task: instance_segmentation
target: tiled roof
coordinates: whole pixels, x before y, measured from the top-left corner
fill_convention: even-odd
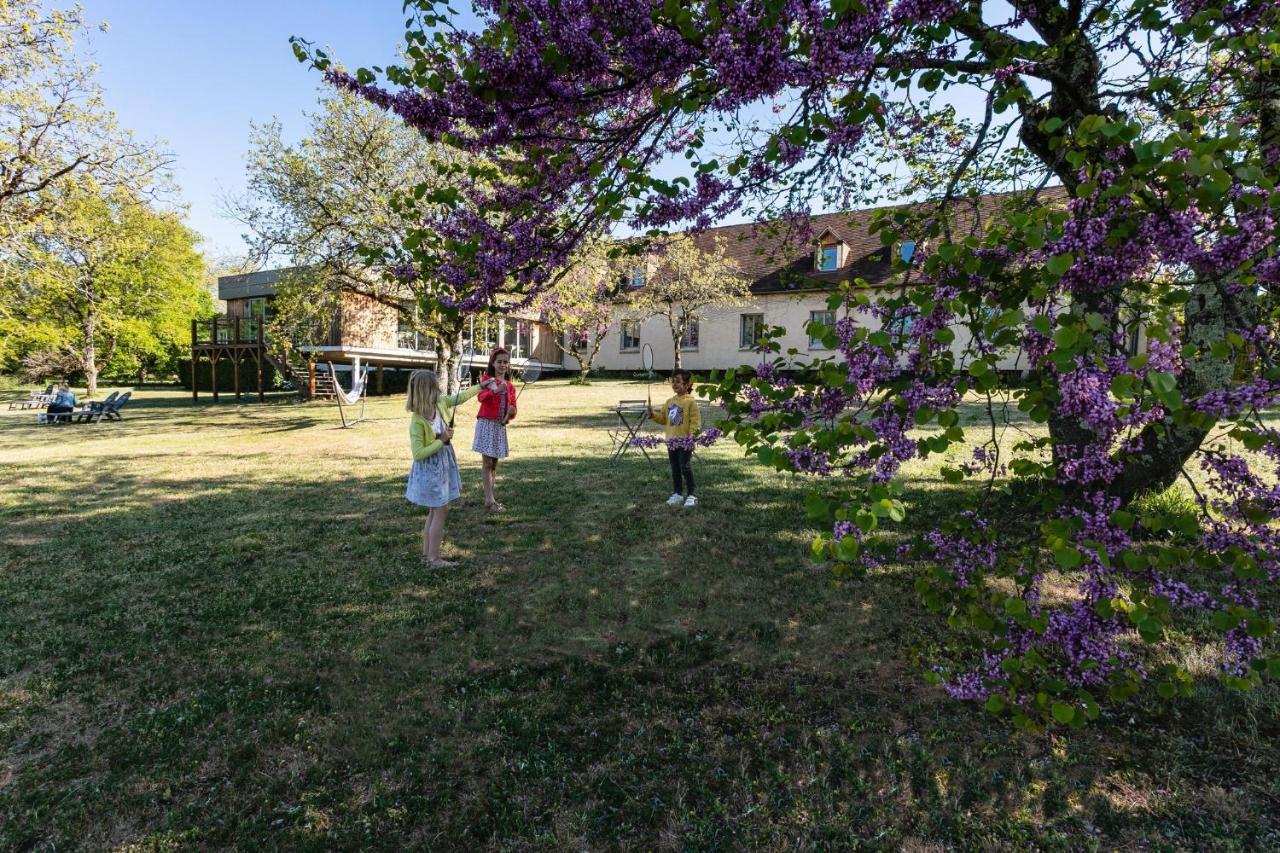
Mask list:
[[[757,294],[827,290],[842,282],[860,278],[872,285],[890,284],[894,277],[889,251],[882,243],[878,234],[870,233],[869,228],[876,213],[886,207],[813,215],[809,221],[810,242],[801,242],[778,223],[729,225],[708,229],[693,238],[706,250],[718,242],[723,252],[737,260],[742,270],[752,281],[751,290]],[[1052,187],[1035,194],[1023,192],[998,193],[952,202],[952,231],[981,230],[991,215],[1006,204],[1031,205],[1057,202],[1064,196],[1061,187]],[[816,272],[814,261],[815,240],[828,231],[846,246],[843,264],[839,269],[827,272]],[[928,212],[936,202],[897,206],[922,214]]]

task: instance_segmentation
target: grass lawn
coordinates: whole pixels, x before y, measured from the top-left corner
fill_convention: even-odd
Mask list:
[[[948,699],[920,677],[946,630],[918,607],[905,569],[892,566],[841,585],[808,559],[801,484],[747,462],[726,442],[700,454],[701,507],[669,510],[665,460],[653,468],[636,454],[610,465],[607,404],[643,395],[643,386],[603,383],[584,388],[550,380],[527,389],[498,491],[509,511],[498,520],[483,514],[471,438],[473,402],[458,420],[465,499],[450,517],[444,556],[464,561],[448,573],[423,568],[418,557],[422,514],[403,500],[408,446],[403,397],[372,401],[369,422],[341,431],[333,404],[203,404],[175,392],[140,392],[118,425],[36,428],[33,413],[0,411],[0,849],[667,849],[671,850],[992,847],[1275,848],[1280,845],[1280,690],[1235,694],[1211,683],[1163,712],[1135,703],[1081,733],[1036,737],[1012,732],[1008,722]],[[947,488],[925,468],[914,495],[927,517],[948,511]]]

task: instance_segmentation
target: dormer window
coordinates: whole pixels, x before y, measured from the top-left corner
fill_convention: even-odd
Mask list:
[[[816,270],[825,272],[838,270],[839,266],[839,246],[834,244],[819,247],[816,258]]]
[[[845,244],[839,240],[838,236],[828,228],[819,235],[814,255],[814,267],[817,272],[831,272],[838,271],[846,260],[845,253]]]
[[[905,240],[900,243],[898,253],[899,257],[903,263],[910,263],[915,254],[917,243],[913,240]]]
[[[637,266],[630,269],[627,279],[627,283],[630,288],[639,288],[644,286],[645,280],[645,270],[643,266]]]

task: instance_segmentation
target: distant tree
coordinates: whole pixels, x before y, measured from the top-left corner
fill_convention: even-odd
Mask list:
[[[421,333],[437,340],[451,384],[456,375],[466,317],[445,304],[456,289],[436,278],[409,273],[412,252],[424,247],[421,236],[408,241],[431,212],[427,189],[449,189],[465,170],[464,155],[423,140],[421,136],[360,98],[346,93],[331,93],[320,101],[318,112],[309,115],[309,132],[297,143],[286,142],[278,120],[251,128],[247,196],[227,201],[228,212],[246,226],[252,261],[259,265],[283,262],[308,270],[283,282],[276,294],[277,333],[308,335],[315,331],[319,308],[336,308],[342,293],[359,294],[394,309]]]
[[[48,348],[73,355],[91,395],[96,393],[100,372],[112,364],[118,372],[136,375],[171,365],[192,317],[212,312],[212,300],[203,285],[204,261],[196,249],[197,238],[176,213],[158,211],[121,188],[107,190],[88,182],[66,185],[55,201],[59,216],[38,218],[13,247],[13,254],[0,268],[13,316],[51,344]]]
[[[712,306],[742,304],[750,296],[749,282],[741,273],[738,263],[727,255],[720,239],[704,250],[690,236],[676,235],[651,245],[646,255],[629,260],[644,280],[630,293],[629,308],[638,315],[662,317],[667,322],[674,349],[674,368],[681,368],[681,343],[701,312]]]
[[[0,4],[0,246],[22,226],[50,210],[60,181],[87,178],[106,188],[124,186],[139,194],[163,176],[167,158],[158,153],[154,145],[139,142],[128,132],[119,128],[114,115],[105,109],[100,90],[94,81],[96,69],[80,59],[76,42],[86,39],[89,28],[79,7],[46,11],[37,0],[6,0]]]
[[[598,239],[584,245],[567,271],[556,283],[541,294],[535,304],[542,313],[543,319],[553,332],[557,347],[563,355],[573,357],[579,365],[578,384],[586,384],[612,318],[616,298],[620,291],[621,272],[618,258],[610,258],[609,241]]]

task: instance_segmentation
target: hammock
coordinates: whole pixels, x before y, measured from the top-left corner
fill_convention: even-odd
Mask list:
[[[351,427],[365,419],[365,393],[368,374],[368,367],[361,370],[358,358],[353,365],[353,379],[351,391],[345,391],[339,383],[337,371],[332,362],[327,362],[332,380],[335,394],[344,428]],[[357,416],[349,423],[343,406],[352,407],[358,402],[360,403],[360,410]]]

